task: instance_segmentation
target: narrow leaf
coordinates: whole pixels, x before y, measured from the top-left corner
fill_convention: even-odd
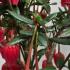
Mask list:
[[[54,37],[56,38],[51,38],[50,40],[57,43],[65,45],[70,45],[70,37],[62,37],[58,38]]]
[[[32,36],[33,33],[30,31],[20,31],[20,34],[28,36]]]
[[[33,24],[33,21],[30,19],[18,14],[17,13],[13,11],[7,10],[9,14],[13,16],[15,18],[25,23],[29,24]]]
[[[57,13],[52,13],[54,14],[51,14],[48,16],[47,17],[45,20],[47,24],[49,22],[57,16]]]
[[[45,50],[47,49],[42,49],[38,51],[38,56],[43,56],[45,54]]]
[[[46,36],[42,33],[40,33],[38,38],[39,42],[41,45],[42,46],[47,46],[47,40]]]
[[[20,38],[21,37],[18,37],[14,38],[11,42],[7,43],[11,45],[16,44],[20,42],[25,40]]]

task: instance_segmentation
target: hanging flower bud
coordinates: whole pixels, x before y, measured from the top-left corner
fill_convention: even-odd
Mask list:
[[[42,69],[45,69],[47,66],[47,60],[44,60],[42,63]]]
[[[47,15],[46,9],[45,11],[44,8],[40,13],[40,17],[41,15],[42,19],[46,19]]]
[[[48,63],[48,60],[44,60],[42,63],[42,69],[45,70],[56,70],[52,63]],[[53,69],[51,69],[52,66]]]
[[[9,0],[9,3],[13,5],[16,5],[17,6],[19,2],[19,0]]]

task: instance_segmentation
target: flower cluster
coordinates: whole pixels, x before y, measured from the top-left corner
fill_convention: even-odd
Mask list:
[[[12,70],[20,70],[21,66],[19,66],[19,64],[17,64],[19,61],[18,60],[19,60],[19,56],[20,56],[20,47],[19,44],[10,45],[8,44],[8,41],[11,41],[15,37],[15,30],[14,29],[9,29],[9,30],[6,29],[6,28],[3,27],[0,27],[0,43],[1,43],[1,46],[0,46],[0,52],[2,56],[6,60],[6,63],[2,66],[2,70],[5,70],[6,66],[9,65],[8,69],[9,68],[8,70],[12,68]],[[7,31],[9,31],[7,32]],[[7,33],[7,34],[6,34]]]

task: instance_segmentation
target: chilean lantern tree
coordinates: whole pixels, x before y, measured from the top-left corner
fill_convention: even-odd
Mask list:
[[[70,53],[65,59],[65,54],[60,51],[61,47],[61,44],[66,45],[70,45],[70,35],[69,37],[70,29],[70,0],[61,0],[61,5],[64,9],[63,11],[60,7],[59,9],[58,7],[59,11],[51,14],[51,10],[50,6],[58,4],[56,3],[50,3],[50,0],[0,0],[0,52],[2,56],[5,60],[6,61],[2,66],[2,70],[57,70],[57,67],[60,70],[62,70],[63,67],[67,67],[70,70],[70,59],[69,61]],[[40,69],[39,61],[44,54],[46,58],[42,63],[42,68]],[[48,26],[48,24],[46,24],[50,22],[51,22],[51,26]],[[23,61],[22,62],[21,58],[20,54],[22,54]],[[65,66],[65,63],[68,62],[68,66]],[[56,52],[56,47],[58,47],[58,52]],[[43,47],[42,49],[38,49],[39,47]],[[53,62],[52,62],[52,58],[55,61]],[[53,64],[53,63],[56,65],[55,67]],[[42,7],[41,8],[41,9],[38,8]],[[59,46],[56,46],[57,45]]]

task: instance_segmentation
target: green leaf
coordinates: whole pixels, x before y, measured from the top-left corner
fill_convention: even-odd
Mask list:
[[[42,4],[43,4],[43,0],[37,0],[37,2],[41,3]]]
[[[50,40],[57,43],[65,45],[70,45],[70,37],[63,37],[57,38],[56,37],[48,39]]]
[[[20,34],[28,36],[32,36],[33,33],[30,31],[20,31]]]
[[[56,18],[57,14],[58,13],[55,13],[48,15],[46,19],[45,18],[46,23],[50,22],[52,19]]]
[[[46,38],[45,34],[41,33],[40,32],[38,39],[41,46],[47,46],[47,38]]]
[[[61,35],[61,36],[65,37],[63,36],[70,36],[70,28],[66,28],[68,29],[65,29]]]
[[[17,12],[15,13],[20,14],[20,11],[18,7],[14,7],[14,12]]]
[[[63,26],[65,24],[66,25],[70,24],[70,19],[69,18],[65,18],[62,20]]]
[[[45,3],[43,6],[47,12],[49,15],[50,13],[50,4],[45,5]]]
[[[59,6],[59,9],[60,13],[63,13],[63,11]]]
[[[37,0],[37,3],[38,1],[41,5],[42,3],[42,7],[48,12],[46,13],[50,13],[50,4],[49,0]]]
[[[11,42],[7,43],[11,45],[16,44],[20,42],[25,40],[20,38],[21,37],[18,37],[14,38]]]
[[[33,21],[30,19],[18,14],[17,13],[13,11],[7,10],[9,14],[13,16],[14,18],[18,19],[18,20],[28,24],[33,24]]]
[[[38,51],[39,61],[40,59],[45,53],[46,48],[42,49],[41,49]]]

